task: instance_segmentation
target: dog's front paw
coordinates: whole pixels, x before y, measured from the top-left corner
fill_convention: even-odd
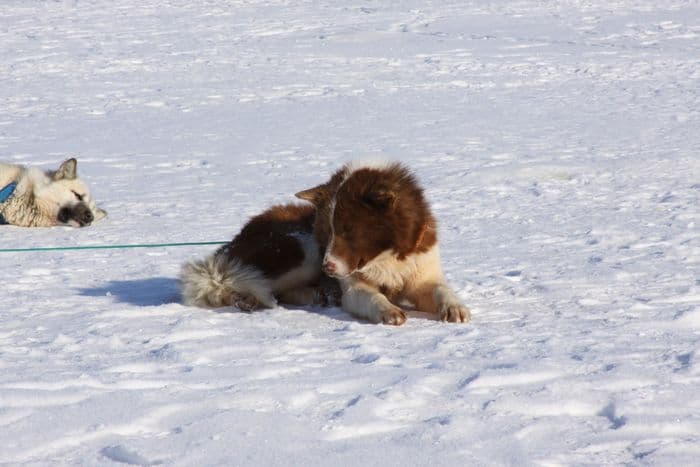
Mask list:
[[[462,322],[464,323],[470,321],[471,317],[471,314],[468,308],[459,303],[445,303],[440,307],[439,314],[440,320],[450,322]]]
[[[395,325],[398,326],[404,324],[406,320],[406,315],[402,309],[398,307],[393,307],[382,312],[382,322],[385,324]]]

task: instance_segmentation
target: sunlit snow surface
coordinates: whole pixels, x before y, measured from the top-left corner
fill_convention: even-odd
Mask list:
[[[359,157],[399,159],[416,170],[439,220],[443,262],[448,279],[474,314],[469,325],[445,324],[415,313],[399,328],[361,323],[336,308],[276,309],[254,313],[218,313],[180,305],[175,278],[183,261],[208,254],[214,247],[0,254],[0,463],[12,465],[424,465],[540,465],[605,464],[694,465],[700,453],[700,4],[683,0],[457,1],[268,2],[180,1],[5,1],[0,10],[0,160],[50,168],[71,155],[110,217],[84,230],[0,228],[0,248],[228,240],[250,216],[324,180],[344,162]]]

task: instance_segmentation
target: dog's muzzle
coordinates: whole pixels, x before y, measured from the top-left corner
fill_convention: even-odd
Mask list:
[[[88,206],[84,203],[79,203],[72,206],[65,206],[60,209],[58,215],[58,221],[63,224],[67,224],[71,221],[74,221],[82,227],[90,224],[94,220],[94,216]]]

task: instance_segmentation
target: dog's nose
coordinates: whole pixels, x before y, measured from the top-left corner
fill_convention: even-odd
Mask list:
[[[325,272],[330,275],[334,274],[337,270],[337,266],[334,262],[330,261],[325,261],[322,267],[324,271]]]
[[[90,224],[94,220],[94,216],[88,206],[82,203],[78,203],[73,209],[73,218],[82,226]]]
[[[78,205],[75,210],[75,219],[82,225],[86,225],[92,222],[94,217],[88,206]]]

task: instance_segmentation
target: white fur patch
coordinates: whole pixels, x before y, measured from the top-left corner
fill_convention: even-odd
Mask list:
[[[370,285],[359,281],[353,280],[351,276],[340,280],[342,292],[342,305],[343,309],[360,318],[366,319],[375,323],[381,323],[384,313],[394,307],[387,298]]]
[[[252,297],[264,306],[272,308],[276,306],[277,302],[273,295],[271,282],[257,269],[243,264],[236,260],[230,261],[223,255],[212,255],[202,260],[193,261],[184,265],[180,275],[181,291],[184,304],[208,308],[235,305],[236,298],[243,298]]]
[[[394,251],[388,250],[383,252],[363,266],[359,271],[367,281],[395,290],[399,290],[428,282],[444,282],[440,261],[439,247],[437,243],[426,252],[410,255],[400,261]]]
[[[348,170],[348,174],[346,176],[346,180],[353,173],[359,170],[364,169],[373,169],[382,170],[387,169],[396,162],[378,157],[373,157],[369,156],[354,160],[346,164],[345,166]]]
[[[0,189],[1,189],[11,183],[18,180],[21,171],[21,167],[17,165],[4,163],[0,163]]]

